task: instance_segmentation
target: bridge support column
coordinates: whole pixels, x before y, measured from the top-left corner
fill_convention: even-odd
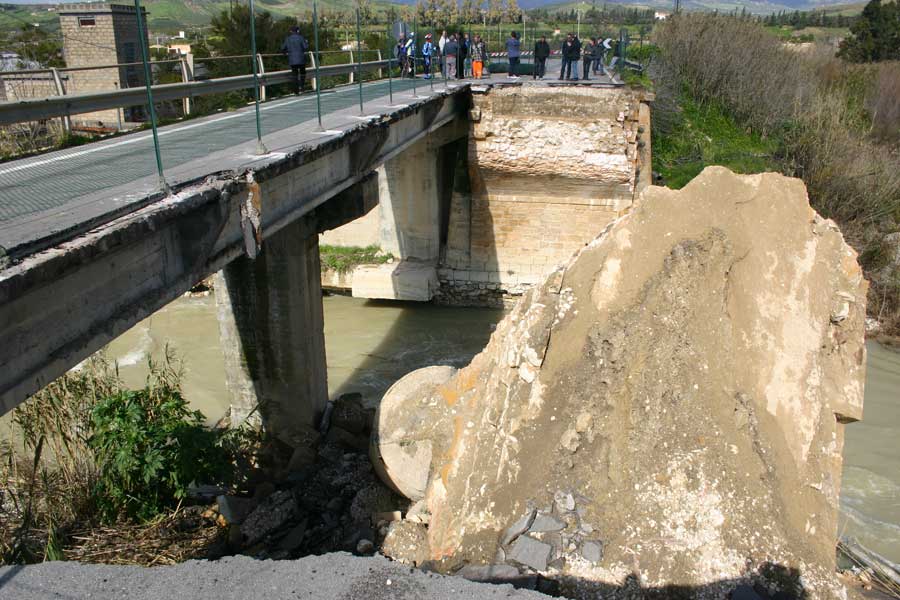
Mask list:
[[[440,251],[441,218],[439,180],[439,150],[426,139],[413,145],[398,156],[386,162],[376,170],[378,183],[379,211],[378,245],[383,249],[401,260],[390,264],[358,268],[353,272],[353,297],[424,301],[429,301],[438,288],[436,266]]]
[[[217,274],[215,283],[221,339],[225,355],[226,383],[232,396],[231,419],[234,425],[247,419],[260,420],[267,431],[283,440],[303,440],[303,433],[314,426],[327,401],[327,381],[317,231],[309,219],[300,219],[266,239],[256,260],[241,256]]]

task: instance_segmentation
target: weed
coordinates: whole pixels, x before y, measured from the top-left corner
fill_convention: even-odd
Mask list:
[[[369,264],[383,264],[393,260],[392,254],[382,253],[378,247],[373,245],[365,247],[341,246],[320,245],[319,249],[320,255],[320,261],[323,268],[343,273],[351,271],[358,265]]]

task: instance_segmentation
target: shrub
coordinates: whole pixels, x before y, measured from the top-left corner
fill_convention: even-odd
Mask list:
[[[153,517],[183,498],[190,482],[220,480],[226,475],[228,462],[218,443],[219,433],[203,426],[204,416],[198,411],[191,411],[179,388],[180,375],[167,360],[163,366],[151,365],[151,375],[146,388],[136,391],[122,390],[101,400],[93,409],[91,419],[92,434],[87,441],[101,474],[96,483],[95,501],[101,516],[112,521],[121,514],[142,520]]]
[[[373,245],[365,247],[345,246],[332,246],[323,244],[319,246],[321,264],[324,268],[342,273],[352,271],[356,266],[366,264],[383,264],[394,258],[388,253],[382,253],[378,247]]]

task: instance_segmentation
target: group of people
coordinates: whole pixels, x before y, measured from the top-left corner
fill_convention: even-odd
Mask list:
[[[447,78],[454,79],[473,78],[480,79],[488,73],[489,54],[485,42],[480,35],[470,36],[467,32],[449,33],[445,29],[436,43],[431,34],[426,34],[419,54],[413,34],[401,33],[394,49],[394,57],[401,68],[401,77],[415,77],[420,64],[425,79],[432,79],[435,68]],[[590,79],[590,74],[606,74],[606,55],[608,50],[601,39],[591,37],[584,43],[573,33],[568,33],[561,46],[562,65],[559,80],[579,80],[579,64],[584,79]],[[306,63],[309,46],[298,27],[293,27],[282,47],[294,76],[294,92],[298,94],[304,89],[306,77]],[[522,54],[521,43],[518,32],[512,31],[505,44],[508,60],[508,76],[512,79],[519,79],[518,72]],[[546,72],[546,63],[551,54],[550,46],[545,36],[541,36],[534,44],[534,62],[532,74],[534,79],[544,79]],[[614,56],[608,68],[613,68],[619,57]]]
[[[569,33],[563,42],[560,51],[562,65],[559,80],[579,81],[579,64],[583,65],[582,69],[583,79],[589,80],[591,72],[595,75],[606,75],[606,56],[609,50],[604,44],[601,38],[590,38],[584,43],[573,33]],[[545,36],[541,36],[535,44],[534,51],[534,64],[533,77],[537,79],[544,79],[546,72],[546,62],[551,53],[550,48]],[[614,55],[609,66],[610,70],[614,67],[618,57]]]
[[[466,32],[449,33],[445,29],[436,43],[431,33],[426,34],[419,56],[413,35],[400,34],[393,55],[397,59],[403,77],[414,77],[419,63],[425,79],[433,78],[435,72],[443,73],[445,77],[453,79],[473,78],[481,78],[485,72],[485,67],[489,58],[484,40],[478,35],[471,36]]]

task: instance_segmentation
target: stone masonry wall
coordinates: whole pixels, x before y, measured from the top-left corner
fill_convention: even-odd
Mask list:
[[[67,67],[83,67],[138,62],[142,59],[135,9],[132,5],[76,4],[65,6],[60,12],[60,26],[64,39],[64,55]],[[67,94],[74,94],[113,90],[144,85],[143,69],[139,66],[69,72],[65,86]],[[131,116],[132,109],[125,109],[121,115],[117,110],[100,111],[74,116],[74,120],[87,125],[115,127],[119,121],[133,121],[138,115]],[[94,25],[84,23],[84,18],[93,18]],[[142,113],[143,107],[135,107],[136,111]]]
[[[453,304],[498,304],[503,296],[520,294],[595,237],[609,222],[630,209],[640,178],[640,166],[649,160],[649,152],[641,152],[649,138],[649,112],[640,93],[629,89],[574,87],[563,89],[529,85],[494,89],[474,96],[467,171],[461,178],[458,171],[451,203],[448,239],[439,275],[443,289],[437,300]]]

